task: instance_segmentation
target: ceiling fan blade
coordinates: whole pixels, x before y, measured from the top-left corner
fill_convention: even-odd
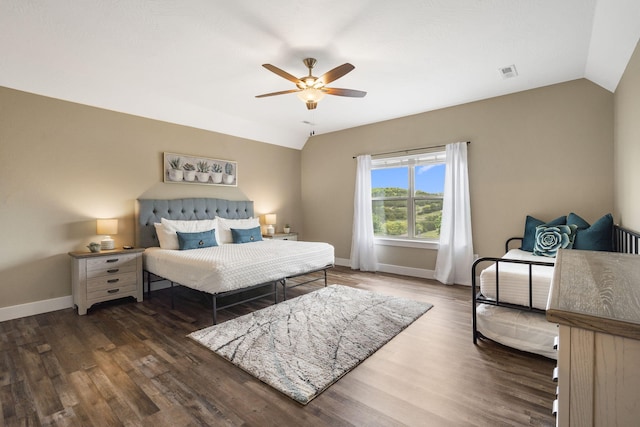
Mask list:
[[[356,97],[361,98],[363,97],[368,93],[363,91],[357,90],[348,89],[334,88],[328,88],[324,87],[326,88],[320,89],[324,92],[331,95],[350,97]]]
[[[300,79],[292,75],[281,69],[270,64],[263,64],[262,66],[272,72],[294,83],[298,84],[300,81]]]
[[[321,81],[326,85],[330,83],[345,75],[351,71],[356,67],[349,63],[345,63],[327,72],[317,79]]]
[[[301,89],[290,89],[292,90],[288,90],[270,93],[254,96],[257,98],[260,98],[278,95],[293,93],[301,91]]]

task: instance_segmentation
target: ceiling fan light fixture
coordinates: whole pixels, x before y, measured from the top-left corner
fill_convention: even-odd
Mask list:
[[[324,98],[325,94],[322,90],[317,89],[313,88],[307,88],[297,93],[298,98],[307,104],[308,109],[315,109],[315,105],[313,108],[309,108],[309,101],[317,105],[317,102]]]

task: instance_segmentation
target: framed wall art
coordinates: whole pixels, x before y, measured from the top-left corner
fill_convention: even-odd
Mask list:
[[[238,177],[237,162],[233,161],[216,159],[165,152],[163,165],[164,183],[171,183],[199,184],[206,185],[237,186]]]

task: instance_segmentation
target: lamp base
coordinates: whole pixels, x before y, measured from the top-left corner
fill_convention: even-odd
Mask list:
[[[114,240],[108,237],[102,240],[101,241],[101,250],[111,250],[115,248],[114,241]]]
[[[273,226],[272,225],[268,225],[266,231],[268,235],[272,235],[275,234],[275,230]]]

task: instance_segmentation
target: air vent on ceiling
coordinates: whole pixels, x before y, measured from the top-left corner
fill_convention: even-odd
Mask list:
[[[516,77],[518,74],[515,65],[511,65],[499,68],[500,73],[503,79],[506,79]]]

